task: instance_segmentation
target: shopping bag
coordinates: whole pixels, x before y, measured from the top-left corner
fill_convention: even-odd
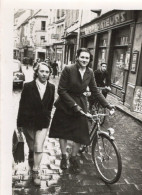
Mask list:
[[[15,163],[24,162],[25,158],[24,153],[24,141],[23,137],[22,132],[17,130],[18,129],[15,129],[13,134],[12,145],[13,143],[12,148],[13,157],[15,162]]]

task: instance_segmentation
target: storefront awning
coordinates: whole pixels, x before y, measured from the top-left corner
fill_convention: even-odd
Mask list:
[[[77,32],[69,32],[71,33],[67,33],[67,35],[61,38],[63,39],[67,39],[72,37],[76,37],[77,36]]]

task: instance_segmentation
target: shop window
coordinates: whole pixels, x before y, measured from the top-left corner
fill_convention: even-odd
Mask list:
[[[42,44],[43,43],[45,42],[45,36],[41,36],[40,39]]]
[[[46,21],[41,21],[41,30],[45,30],[46,26]]]
[[[104,33],[104,34],[99,35],[99,44],[98,42],[99,45],[98,50],[99,48],[98,55],[98,68],[102,62],[106,62],[107,53],[108,39],[108,33]]]
[[[129,39],[130,29],[128,25],[127,27],[119,29],[113,32],[113,46],[114,44],[113,53],[112,68],[111,79],[112,83],[116,85],[121,88],[125,85],[124,82],[124,77],[125,71],[123,70],[127,70],[129,69],[130,51],[129,52],[128,47]]]
[[[128,58],[128,55],[126,55],[127,51],[128,53],[127,48],[118,48],[120,49],[116,49],[114,50],[113,61],[112,73],[111,78],[112,83],[122,88],[123,86],[124,76],[124,72],[126,65],[126,58]],[[128,59],[127,60],[128,62]]]
[[[128,26],[126,29],[126,27],[122,29],[116,31],[114,36],[115,38],[114,37],[115,41],[114,39],[114,45],[117,46],[125,46],[126,45],[127,46],[129,42],[129,34],[130,30]]]

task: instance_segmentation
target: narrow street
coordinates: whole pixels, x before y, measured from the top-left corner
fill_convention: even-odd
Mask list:
[[[29,179],[28,172],[28,164],[27,160],[28,150],[26,143],[25,146],[25,157],[26,159],[24,163],[19,163],[18,165],[13,163],[13,170],[12,183],[13,195],[52,195],[61,195],[65,194],[70,195],[80,194],[93,195],[133,195],[142,194],[142,131],[142,127],[141,123],[140,123],[129,116],[117,110],[114,116],[107,118],[103,126],[103,128],[113,127],[115,130],[115,138],[121,154],[122,158],[122,167],[123,165],[122,174],[120,180],[116,184],[110,185],[106,185],[99,177],[92,162],[90,148],[88,153],[84,153],[78,156],[81,166],[81,173],[77,175],[71,174],[69,170],[66,171],[62,171],[59,166],[60,164],[60,153],[59,144],[57,139],[49,139],[47,134],[44,146],[44,150],[43,157],[41,165],[41,176],[42,180],[40,188],[36,188]],[[13,99],[14,119],[16,122],[16,119],[21,91],[13,91]],[[26,82],[32,80],[33,75],[33,71],[31,66],[27,71],[23,66],[23,70],[26,76]],[[57,76],[54,80],[51,74],[51,83],[55,84],[57,89],[59,79]],[[69,142],[68,149],[68,156],[71,151],[71,142]],[[54,107],[52,114],[53,115],[55,109]],[[111,101],[110,96],[108,101]],[[56,97],[57,99],[57,92]]]

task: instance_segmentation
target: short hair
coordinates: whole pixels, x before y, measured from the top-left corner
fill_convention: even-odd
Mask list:
[[[107,67],[107,63],[105,62],[102,62],[100,65],[101,67],[104,63]]]
[[[42,63],[38,63],[36,67],[34,69],[34,80],[38,77],[37,73],[39,69],[40,65],[44,65],[48,67],[50,74],[52,73],[52,70],[50,66],[46,63],[44,62],[40,62]]]
[[[79,48],[77,51],[77,57],[79,57],[81,52],[85,52],[89,53],[90,57],[90,59],[89,63],[93,61],[93,57],[89,49],[87,48]]]

